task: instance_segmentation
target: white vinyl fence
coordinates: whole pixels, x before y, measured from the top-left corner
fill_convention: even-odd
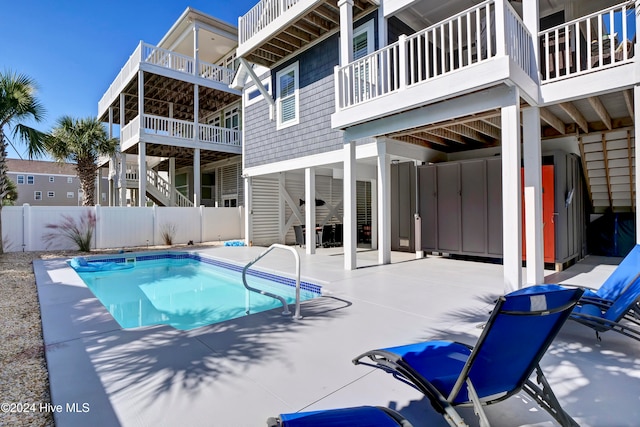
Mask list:
[[[1,209],[4,250],[8,252],[78,249],[72,242],[61,237],[47,239],[47,235],[54,231],[47,225],[59,225],[68,217],[78,224],[92,213],[96,216],[96,222],[92,248],[97,249],[122,248],[137,246],[164,245],[162,230],[175,229],[173,244],[182,244],[192,241],[196,243],[211,241],[222,241],[244,238],[244,208],[184,207],[105,207],[31,206],[26,204],[22,206],[6,206]]]

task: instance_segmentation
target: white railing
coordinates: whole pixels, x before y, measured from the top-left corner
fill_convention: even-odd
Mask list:
[[[235,72],[231,69],[212,64],[204,61],[199,61],[199,76],[203,78],[223,83],[227,85],[231,84]]]
[[[121,144],[123,144],[130,139],[139,136],[140,128],[140,119],[138,115],[136,117],[124,126],[123,126],[121,130],[120,135]]]
[[[501,55],[508,55],[530,75],[536,75],[531,64],[531,52],[532,38],[511,6],[503,0],[488,0],[410,36],[401,36],[397,42],[349,64],[345,66],[336,68],[336,98],[340,110],[447,74]],[[503,12],[496,17],[496,6]]]
[[[196,75],[195,62],[194,58],[172,51],[149,44],[141,41],[105,93],[99,102],[99,112],[104,112],[108,107],[110,102],[118,96],[135,71],[137,70],[140,63],[146,63],[189,74]],[[211,64],[204,61],[199,61],[198,76],[207,79],[223,83],[228,86],[231,82],[233,77],[233,70],[223,67]]]
[[[244,43],[265,27],[272,22],[288,9],[301,0],[262,0],[257,4],[243,16],[239,17],[238,22],[239,44]]]
[[[117,97],[124,86],[128,81],[132,73],[136,71],[141,60],[142,56],[142,42],[140,42],[125,64],[123,66],[118,74],[98,103],[99,109],[99,115],[106,110],[113,99]]]
[[[629,1],[574,20],[539,33],[540,48],[540,69],[543,82],[548,82],[630,62],[634,56],[634,43],[633,39],[636,33],[635,22],[635,10],[634,1]]]
[[[142,62],[148,63],[174,70],[184,72],[190,74],[194,74],[194,58],[165,49],[157,47],[147,43],[141,42],[142,48]]]
[[[173,189],[173,202],[172,204],[171,192],[172,194],[171,184],[153,169],[149,168],[147,171],[147,184],[148,184],[157,190],[157,192],[165,199],[164,204],[180,207],[192,207],[194,203],[177,190]],[[138,164],[129,162],[126,165],[125,177],[127,181],[138,181],[139,171]]]
[[[208,143],[213,143],[236,146],[241,146],[241,132],[237,130],[209,125],[199,124],[199,135],[200,141]]]
[[[144,133],[148,134],[186,139],[193,139],[194,131],[194,122],[187,121],[164,117],[145,114],[143,117],[143,129]]]

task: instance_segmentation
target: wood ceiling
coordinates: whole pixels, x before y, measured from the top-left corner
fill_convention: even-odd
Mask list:
[[[145,113],[169,118],[170,105],[173,104],[173,118],[181,120],[193,121],[194,115],[194,84],[151,73],[144,73],[144,94],[145,102],[144,109]],[[239,95],[206,87],[201,85],[198,92],[199,102],[199,115],[201,119],[231,103],[240,99]],[[138,79],[136,75],[123,91],[125,95],[125,124],[138,115]],[[113,114],[114,123],[119,124],[120,118],[120,105],[118,99],[113,105],[114,109]],[[103,117],[102,120],[108,121],[108,117]]]
[[[319,3],[312,9],[298,19],[292,22],[284,29],[270,37],[246,55],[246,59],[251,62],[269,67],[291,54],[309,45],[327,34],[337,30],[339,26],[339,8],[336,0],[328,0]],[[354,0],[353,9],[354,20],[363,16],[378,6],[370,0]]]
[[[578,100],[540,108],[542,137],[595,133],[633,126],[633,95],[630,89],[617,92]],[[439,151],[448,153],[496,146],[500,145],[501,133],[500,110],[492,110],[484,113],[385,135],[391,138],[430,148]]]

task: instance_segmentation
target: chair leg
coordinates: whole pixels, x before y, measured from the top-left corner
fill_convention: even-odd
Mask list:
[[[479,417],[480,427],[490,427],[490,424],[481,403],[479,398],[471,381],[468,377],[466,381],[468,395],[472,402],[474,407],[474,413]]]
[[[530,380],[526,381],[522,389],[528,394],[560,424],[564,427],[579,427],[579,425],[569,414],[564,411],[560,405],[547,380],[539,366],[536,366],[536,377],[537,381],[542,387],[538,386]]]

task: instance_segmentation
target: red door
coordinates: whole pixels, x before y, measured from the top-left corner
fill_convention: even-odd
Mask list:
[[[542,206],[543,210],[542,214],[544,247],[544,263],[555,263],[555,219],[554,215],[555,199],[554,176],[554,165],[542,165]],[[523,207],[522,218],[523,230],[525,229],[524,189],[524,170],[521,168],[522,192]],[[523,256],[523,260],[526,259],[526,237],[523,232],[523,246],[522,250]]]

